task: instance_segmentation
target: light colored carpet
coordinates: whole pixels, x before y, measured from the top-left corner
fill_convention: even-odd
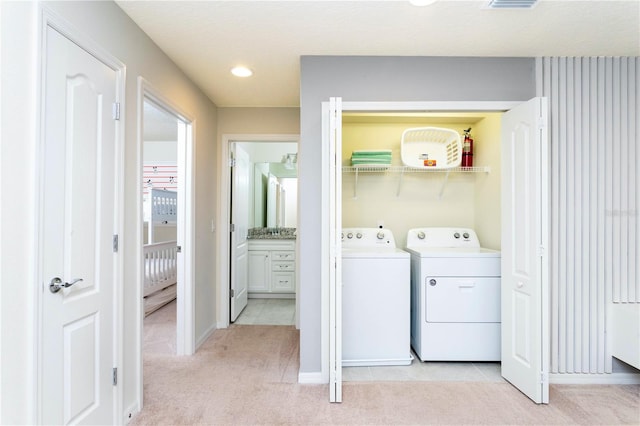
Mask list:
[[[344,384],[342,404],[328,404],[328,387],[324,385],[301,385],[297,383],[299,333],[293,326],[258,326],[234,325],[228,329],[217,330],[193,357],[181,357],[150,353],[144,355],[144,410],[131,421],[133,425],[191,425],[199,424],[224,425],[289,424],[293,425],[356,424],[362,425],[441,424],[559,425],[572,424],[615,425],[640,424],[640,386],[568,385],[551,385],[549,405],[537,406],[508,383],[482,382],[349,382]]]
[[[177,353],[176,346],[176,300],[173,301],[157,310],[144,318],[143,351],[144,354],[159,354],[174,355]]]

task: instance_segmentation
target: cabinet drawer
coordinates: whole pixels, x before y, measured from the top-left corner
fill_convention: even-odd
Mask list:
[[[272,261],[290,261],[295,260],[295,251],[272,251]]]
[[[295,274],[292,272],[273,272],[272,277],[272,292],[295,292]]]
[[[291,261],[272,261],[272,271],[294,271],[295,269],[295,262]]]

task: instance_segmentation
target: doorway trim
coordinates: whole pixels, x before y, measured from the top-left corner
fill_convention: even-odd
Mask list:
[[[228,328],[230,324],[229,289],[230,269],[229,265],[230,259],[230,187],[231,183],[230,172],[230,144],[237,142],[269,142],[300,143],[300,134],[222,134],[221,139],[221,150],[219,159],[218,176],[219,187],[217,203],[219,213],[217,223],[217,247],[216,268],[219,272],[217,286],[217,328]],[[299,277],[296,275],[296,328],[299,328],[299,281]]]
[[[372,102],[343,102],[341,112],[348,112],[462,112],[504,112],[527,101],[452,101],[416,102],[412,101]],[[329,383],[330,365],[330,354],[329,345],[330,341],[329,294],[329,286],[327,281],[331,272],[327,268],[331,258],[331,248],[330,233],[327,229],[322,232],[321,242],[322,248],[320,261],[322,270],[321,295],[320,337],[321,343],[321,377],[323,383]],[[322,149],[322,192],[323,196],[329,197],[330,181],[330,162],[329,149]],[[321,215],[321,224],[329,224],[330,211],[323,209]],[[328,110],[329,101],[322,102],[323,111]],[[329,119],[326,115],[321,118],[325,120]],[[325,125],[323,121],[323,130]]]
[[[194,321],[195,315],[194,308],[195,254],[194,218],[195,213],[194,202],[194,174],[195,143],[194,139],[196,123],[195,119],[181,108],[143,77],[138,77],[136,154],[136,241],[135,245],[137,277],[136,290],[137,309],[136,344],[137,391],[140,411],[143,407],[143,374],[142,351],[144,310],[143,303],[144,263],[143,256],[143,192],[142,188],[144,105],[146,99],[152,102],[157,106],[184,123],[185,131],[184,148],[178,140],[178,184],[184,195],[184,213],[177,223],[177,234],[184,236],[182,255],[183,284],[178,278],[177,293],[176,333],[177,341],[177,355],[191,355],[195,352]]]
[[[60,15],[43,5],[38,8],[39,23],[37,26],[39,30],[37,52],[39,57],[37,81],[38,86],[36,90],[38,102],[36,106],[37,140],[34,155],[37,166],[34,175],[34,225],[36,229],[34,236],[34,257],[36,261],[34,288],[34,307],[33,325],[34,361],[35,372],[33,380],[35,399],[32,407],[35,423],[44,423],[42,416],[42,405],[45,397],[42,393],[42,372],[46,367],[46,356],[42,353],[43,347],[42,341],[44,337],[42,329],[43,289],[45,279],[42,275],[42,262],[43,256],[41,227],[43,218],[46,214],[42,211],[43,205],[42,191],[46,177],[42,174],[44,159],[45,123],[46,65],[47,27],[53,29],[117,73],[116,100],[124,111],[126,100],[126,68],[125,64],[79,30]],[[116,366],[122,367],[124,363],[124,316],[123,301],[124,281],[123,250],[118,250],[114,268],[113,327],[113,355]],[[125,175],[125,122],[124,117],[116,125],[117,144],[116,159],[117,163],[115,200],[116,200],[117,235],[124,235]],[[114,386],[113,415],[112,420],[117,423],[121,417],[124,394],[123,385]]]

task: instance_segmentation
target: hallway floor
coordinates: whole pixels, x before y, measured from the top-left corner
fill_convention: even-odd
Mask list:
[[[638,425],[640,409],[640,386],[574,385],[550,385],[550,405],[536,405],[507,382],[447,381],[393,381],[345,382],[343,388],[343,403],[329,404],[327,385],[304,385],[297,383],[299,364],[299,332],[292,326],[234,325],[226,329],[217,329],[193,356],[183,357],[149,353],[144,353],[144,410],[132,419],[131,425],[252,424],[307,425],[436,424],[567,425]]]

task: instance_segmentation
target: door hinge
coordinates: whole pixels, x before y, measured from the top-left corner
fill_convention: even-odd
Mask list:
[[[112,240],[113,248],[113,252],[116,253],[118,252],[119,246],[119,239],[117,234],[116,234],[114,235],[113,236],[113,242]]]
[[[230,224],[230,232],[235,232],[235,224]]]
[[[540,383],[542,384],[546,384],[548,381],[548,375],[547,375],[543,372],[541,372],[540,375]]]
[[[537,123],[538,129],[543,129],[547,126],[546,121],[547,120],[543,117],[539,117]]]
[[[117,384],[117,368],[114,367],[113,369],[112,376],[112,383],[115,387]]]
[[[114,102],[113,104],[112,115],[114,120],[120,120],[120,103],[118,102]]]
[[[230,158],[229,161],[229,167],[235,167],[236,165],[236,160],[234,158]]]
[[[182,249],[181,246],[177,246],[176,251],[177,249],[177,253],[182,253]]]
[[[230,296],[232,299],[235,295],[235,291],[234,289],[230,289]]]

